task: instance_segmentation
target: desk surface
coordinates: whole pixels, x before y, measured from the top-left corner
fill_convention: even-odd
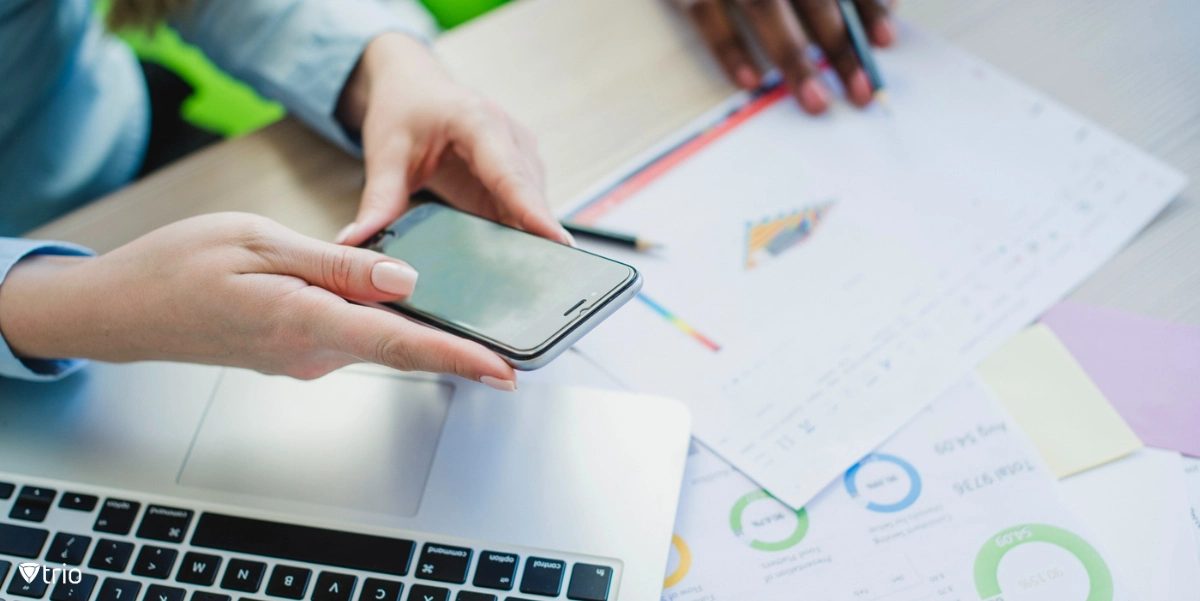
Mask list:
[[[1127,248],[1072,295],[1074,299],[1200,325],[1200,35],[1200,1],[1054,0],[906,0],[901,16],[968,49],[1112,130],[1188,174],[1192,182],[1177,201]],[[664,0],[520,0],[438,40],[435,50],[460,78],[491,96],[536,131],[548,169],[550,202],[560,205],[609,171],[732,93],[686,24]],[[289,120],[245,137],[218,145],[33,232],[32,236],[68,239],[106,251],[171,221],[206,212],[236,210],[264,214],[307,234],[328,239],[354,216],[363,178],[361,165]]]

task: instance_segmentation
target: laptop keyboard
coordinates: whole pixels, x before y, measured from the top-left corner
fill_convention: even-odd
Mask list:
[[[183,504],[158,504],[136,500],[133,494],[118,498],[0,480],[0,558],[0,601],[224,601],[534,601],[561,598],[577,601],[607,601],[614,597],[620,568],[616,562],[482,544],[476,545],[329,529],[186,508]],[[37,562],[45,572],[28,580],[22,574],[26,562]]]

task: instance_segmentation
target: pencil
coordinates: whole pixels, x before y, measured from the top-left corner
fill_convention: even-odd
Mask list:
[[[884,108],[888,108],[888,101],[884,84],[876,63],[867,37],[853,0],[839,0],[839,6],[849,34],[851,42],[872,88],[875,100]]]
[[[661,245],[642,239],[634,235],[606,230],[569,222],[562,222],[563,227],[574,236],[623,246],[641,252],[645,252],[655,249],[661,248]]]

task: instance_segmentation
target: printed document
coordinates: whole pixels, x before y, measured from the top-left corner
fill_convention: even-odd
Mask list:
[[[895,48],[878,53],[892,101],[890,111],[837,107],[824,117],[810,117],[780,91],[733,99],[585,195],[568,215],[579,222],[629,232],[665,245],[659,253],[638,254],[599,244],[585,247],[635,265],[646,277],[642,294],[582,340],[579,350],[631,389],[677,397],[692,407],[697,438],[791,507],[800,507],[887,438],[1013,334],[1031,322],[1117,252],[1183,188],[1182,175],[1071,111],[972,56],[908,27]]]

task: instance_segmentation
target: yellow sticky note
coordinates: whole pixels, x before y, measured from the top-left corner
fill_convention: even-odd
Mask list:
[[[1038,323],[1020,333],[984,361],[979,368],[981,375],[1025,431],[1058,478],[1066,477],[1125,456],[1142,447],[1141,442],[1050,329]]]

